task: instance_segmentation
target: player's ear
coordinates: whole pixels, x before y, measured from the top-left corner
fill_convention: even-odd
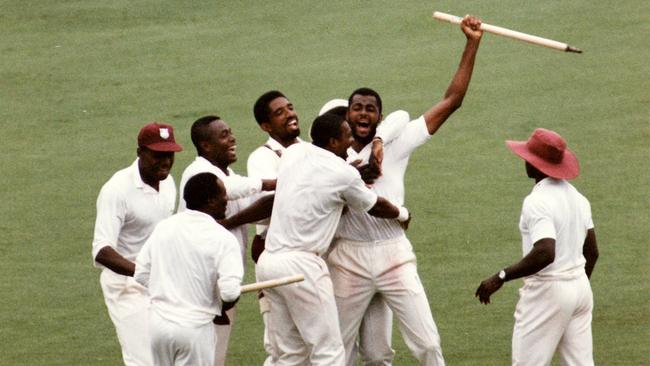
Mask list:
[[[260,124],[260,128],[264,131],[268,133],[271,132],[271,126],[270,122],[263,122]]]
[[[328,150],[334,151],[338,145],[339,142],[337,138],[331,137],[330,137],[328,141],[328,146],[327,144]]]
[[[205,152],[210,150],[210,144],[206,141],[205,141],[198,142],[202,152]]]

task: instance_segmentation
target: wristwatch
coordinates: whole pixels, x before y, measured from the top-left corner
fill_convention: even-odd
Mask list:
[[[500,280],[505,281],[506,275],[506,273],[504,269],[503,269],[499,271],[498,275],[499,279],[502,279]]]

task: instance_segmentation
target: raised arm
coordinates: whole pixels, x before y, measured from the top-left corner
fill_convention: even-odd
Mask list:
[[[461,24],[461,28],[467,38],[467,40],[460,64],[442,100],[433,106],[423,114],[429,134],[433,135],[442,125],[454,111],[460,108],[470,82],[476,56],[482,35],[482,31],[479,28],[482,22],[477,18],[467,15],[463,20]]]

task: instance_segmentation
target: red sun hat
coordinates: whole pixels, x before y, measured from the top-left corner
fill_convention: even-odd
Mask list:
[[[138,137],[138,146],[147,148],[154,151],[163,152],[178,152],[182,151],[182,147],[174,141],[175,140],[172,125],[156,122],[151,122],[143,127],[140,131]]]
[[[541,128],[537,128],[527,141],[514,141],[510,140],[506,141],[506,145],[515,153],[540,171],[550,177],[558,179],[572,179],[577,177],[580,173],[580,169],[578,161],[574,153],[568,149],[565,140],[558,134],[553,131]]]

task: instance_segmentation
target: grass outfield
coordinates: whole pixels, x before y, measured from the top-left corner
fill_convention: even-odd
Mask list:
[[[444,354],[449,365],[502,365],[509,364],[511,331],[519,281],[507,284],[486,308],[472,296],[481,279],[521,257],[517,223],[522,200],[533,186],[524,173],[524,164],[504,147],[504,139],[525,139],[536,126],[558,130],[581,159],[582,174],[574,183],[592,202],[601,255],[592,278],[595,301],[593,332],[597,365],[647,365],[650,342],[650,189],[650,148],[647,27],[648,2],[533,1],[330,1],[228,2],[206,1],[2,1],[0,9],[0,139],[1,143],[0,278],[0,365],[117,365],[122,359],[90,256],[96,197],[102,184],[116,171],[134,160],[136,134],[143,124],[154,119],[172,123],[186,151],[177,155],[173,173],[178,183],[183,168],[194,158],[188,128],[198,116],[217,113],[230,123],[238,139],[237,171],[244,174],[247,155],[266,139],[252,118],[252,104],[263,91],[279,88],[296,104],[305,138],[319,106],[333,97],[346,97],[357,86],[371,86],[383,94],[385,110],[406,109],[415,118],[443,95],[460,58],[465,38],[457,27],[431,20],[434,9],[455,14],[475,13],[490,23],[562,41],[583,49],[585,54],[567,54],[486,34],[481,45],[472,82],[463,106],[431,140],[413,155],[407,175],[407,204],[414,216],[409,234],[417,253],[419,268],[442,339]],[[229,365],[259,365],[263,360],[261,319],[253,295],[243,296],[229,354]],[[395,331],[396,366],[416,363]],[[254,280],[249,270],[246,282]]]

